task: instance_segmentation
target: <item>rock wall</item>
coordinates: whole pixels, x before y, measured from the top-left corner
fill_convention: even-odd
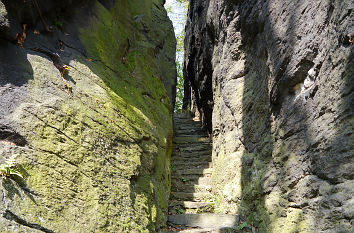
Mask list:
[[[171,22],[168,18],[162,0],[53,1],[36,0],[28,1],[0,0],[0,127],[0,232],[157,232],[164,231],[170,185],[170,160],[172,137],[172,112],[176,79],[175,56],[176,43]]]
[[[207,128],[213,133],[213,190],[223,198],[224,211],[239,213],[248,218],[248,223],[257,227],[259,232],[350,232],[353,228],[354,208],[354,162],[353,135],[354,123],[353,110],[354,56],[353,47],[354,29],[353,2],[349,0],[321,1],[261,0],[239,1],[220,0],[206,1],[191,0],[186,30],[184,76],[192,90],[192,95],[186,96],[185,105],[190,101],[195,102]]]

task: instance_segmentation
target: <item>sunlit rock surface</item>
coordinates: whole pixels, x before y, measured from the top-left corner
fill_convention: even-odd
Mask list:
[[[0,232],[159,232],[164,230],[170,184],[169,166],[172,140],[172,112],[176,78],[175,57],[175,41],[172,24],[168,18],[162,0],[78,1],[18,1],[0,0],[0,165],[8,164],[15,167],[23,177],[4,174],[0,178]]]

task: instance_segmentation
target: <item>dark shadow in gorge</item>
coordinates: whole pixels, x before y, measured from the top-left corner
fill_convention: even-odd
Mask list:
[[[214,38],[210,38],[208,30],[204,26],[207,15],[208,8],[210,4],[210,0],[200,1],[194,0],[190,0],[188,14],[189,21],[187,20],[186,28],[193,26],[196,28],[203,28],[200,35],[194,35],[195,29],[193,28],[186,31],[185,39],[184,43],[189,46],[185,51],[183,70],[183,75],[185,79],[184,86],[184,90],[183,109],[186,109],[190,105],[195,105],[193,111],[199,111],[201,119],[210,135],[212,131],[212,117],[213,101],[212,78],[213,71],[212,64],[212,53]]]
[[[266,169],[271,162],[271,156],[273,148],[273,143],[271,139],[271,125],[268,80],[269,69],[267,68],[268,48],[262,47],[257,51],[256,47],[257,38],[253,41],[256,36],[260,37],[259,25],[255,22],[244,22],[240,21],[242,41],[242,52],[246,53],[245,62],[245,70],[249,71],[244,77],[244,85],[242,101],[242,136],[241,140],[245,149],[242,156],[241,181],[241,187],[242,191],[241,198],[241,215],[247,217],[247,222],[252,225],[256,225],[259,228],[267,229],[270,219],[269,215],[264,209],[265,201],[263,193],[262,175],[257,174]],[[252,1],[247,4],[241,4],[239,10],[241,17],[247,18],[247,14],[251,13],[251,8],[255,7],[256,1]]]

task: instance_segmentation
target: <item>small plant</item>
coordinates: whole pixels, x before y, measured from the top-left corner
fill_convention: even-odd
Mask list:
[[[182,182],[186,183],[186,182],[190,181],[190,179],[183,177],[181,178]]]
[[[175,208],[174,210],[175,214],[184,214],[184,210],[181,208]]]
[[[215,213],[225,214],[226,212],[226,207],[224,206],[217,206],[219,207],[215,208]]]
[[[237,226],[237,230],[241,230],[248,226],[247,222],[244,222],[242,223]]]
[[[0,164],[0,177],[11,177],[13,175],[23,178],[23,177],[19,171],[17,167],[15,157],[16,159],[16,155],[13,156],[13,157],[8,160],[3,164]]]
[[[54,26],[59,29],[61,29],[63,26],[63,22],[59,19],[57,18],[54,22]]]

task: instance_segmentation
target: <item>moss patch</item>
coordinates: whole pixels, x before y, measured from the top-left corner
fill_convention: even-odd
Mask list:
[[[11,115],[11,120],[16,123],[21,134],[25,135],[30,149],[22,151],[19,162],[27,173],[25,184],[38,196],[14,195],[8,192],[9,204],[19,216],[25,216],[26,221],[39,224],[56,232],[157,232],[164,229],[170,188],[170,159],[172,144],[172,133],[171,104],[165,87],[162,82],[162,72],[154,50],[158,42],[165,39],[155,36],[164,35],[153,28],[153,1],[124,1],[118,1],[109,11],[96,0],[94,10],[95,14],[80,31],[80,39],[88,52],[89,61],[83,56],[69,62],[71,67],[69,74],[75,82],[70,93],[62,89],[58,81],[58,73],[55,67],[44,58],[34,55],[29,56],[29,61],[34,69],[34,78],[29,84],[29,94],[27,100]],[[142,33],[142,21],[149,28],[150,32]],[[144,15],[141,23],[135,19],[135,15]]]

